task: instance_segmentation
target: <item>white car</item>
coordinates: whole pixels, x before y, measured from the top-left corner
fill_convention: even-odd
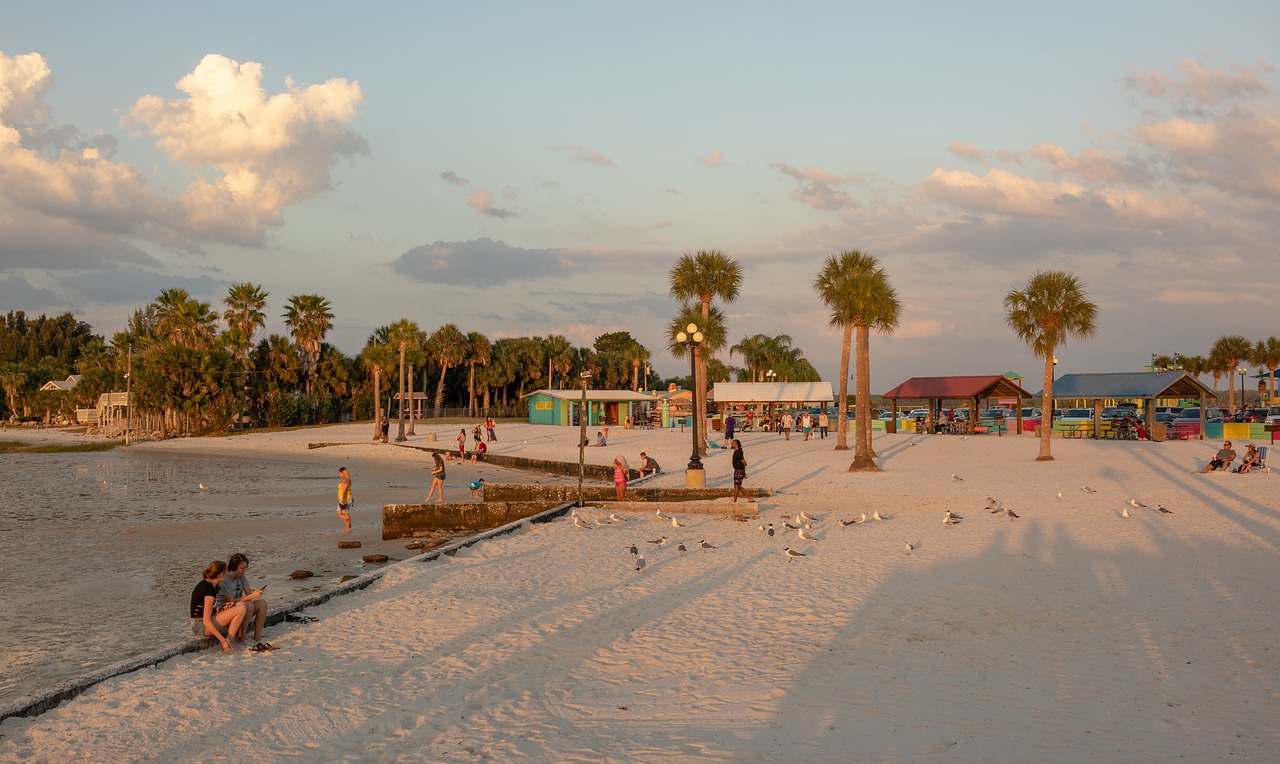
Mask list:
[[[1267,409],[1267,413],[1264,421],[1268,424],[1280,424],[1280,406],[1269,406]]]

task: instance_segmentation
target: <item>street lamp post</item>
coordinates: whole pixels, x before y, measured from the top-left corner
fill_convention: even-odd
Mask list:
[[[703,488],[706,484],[705,471],[701,462],[699,451],[697,418],[699,414],[697,407],[697,398],[693,388],[696,383],[695,351],[703,342],[704,336],[695,323],[689,323],[685,330],[677,333],[675,338],[677,342],[685,347],[690,359],[691,378],[691,407],[692,453],[686,472],[686,488]]]
[[[1240,400],[1237,409],[1237,413],[1241,412],[1245,410],[1245,377],[1248,371],[1247,367],[1241,366],[1236,369],[1240,376]]]
[[[587,400],[587,388],[592,374],[588,371],[582,371],[580,375],[582,389],[579,416],[580,421],[578,494],[577,507],[584,507],[583,485],[585,472],[585,452],[587,432],[586,410]]]
[[[776,403],[771,401],[769,408],[769,415],[771,426],[775,432],[777,431],[776,412]],[[772,368],[765,372],[765,376],[770,383],[775,383],[778,375]]]

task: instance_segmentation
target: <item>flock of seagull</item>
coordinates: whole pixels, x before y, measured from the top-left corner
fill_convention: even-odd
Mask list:
[[[757,532],[772,540],[780,533],[794,532],[800,540],[808,542],[822,542],[822,537],[816,534],[814,527],[820,518],[802,510],[794,515],[788,514],[780,516],[782,529],[777,528],[773,522],[761,522],[757,527]],[[627,523],[629,519],[610,512],[607,517],[595,517],[589,521],[575,509],[571,510],[572,523],[577,528],[590,531],[598,527]],[[1121,518],[1132,519],[1129,507],[1149,510],[1162,515],[1174,513],[1158,503],[1154,508],[1136,499],[1129,499],[1121,512]],[[1003,514],[1014,522],[1022,516],[1003,505],[999,499],[988,495],[984,509],[992,514]],[[633,559],[635,572],[643,572],[648,564],[644,555],[635,543],[625,547]],[[657,508],[654,515],[660,522],[668,523],[675,529],[686,528],[687,524]],[[944,513],[943,524],[949,526],[961,523],[965,518],[947,508]],[[865,511],[856,518],[837,520],[842,528],[869,522]],[[783,547],[787,562],[809,555],[790,547]],[[657,548],[664,548],[668,542],[667,535],[645,542]],[[893,515],[883,515],[877,510],[873,510],[871,519],[878,522],[889,521]],[[703,538],[697,546],[705,551],[718,548]],[[909,555],[917,546],[909,542],[903,542],[904,551]],[[1083,484],[1079,489],[1086,493],[1098,493],[1098,489]],[[676,542],[676,548],[681,554],[689,551],[684,542]],[[964,481],[963,477],[952,473],[951,478],[955,481]],[[1059,490],[1056,495],[1058,500],[1063,500],[1063,493]]]

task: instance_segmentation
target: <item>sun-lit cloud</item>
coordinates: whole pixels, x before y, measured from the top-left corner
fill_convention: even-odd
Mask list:
[[[184,214],[180,226],[192,235],[248,245],[262,245],[267,227],[280,224],[283,207],[330,190],[330,169],[338,159],[369,154],[367,141],[347,128],[364,96],[358,83],[337,78],[304,88],[285,78],[286,92],[269,95],[262,88],[263,66],[252,62],[242,63],[211,53],[176,84],[187,97],[170,99],[152,95],[139,98],[121,124],[149,133],[175,162],[200,168],[216,168],[218,176],[194,178],[178,198]]]
[[[571,153],[573,161],[578,161],[605,166],[616,166],[614,161],[607,156],[596,151],[588,149],[576,144],[562,144],[548,147],[548,151],[555,153],[567,151]]]
[[[853,175],[845,176],[830,172],[818,167],[810,166],[801,169],[782,162],[771,162],[767,165],[794,179],[799,183],[799,187],[790,192],[790,196],[797,201],[820,210],[829,211],[837,211],[843,209],[856,209],[862,204],[838,188],[854,183],[865,184],[865,180],[861,176]]]
[[[1254,67],[1239,65],[1229,69],[1221,67],[1206,67],[1191,58],[1185,58],[1178,64],[1179,74],[1172,76],[1159,72],[1134,72],[1124,79],[1125,84],[1135,91],[1161,99],[1168,99],[1181,105],[1213,107],[1235,98],[1262,95],[1275,92],[1274,87],[1267,83],[1264,76],[1275,71],[1269,64],[1261,62]]]
[[[484,215],[501,219],[516,216],[517,212],[493,206],[493,193],[483,188],[478,188],[468,196],[467,201],[469,206]]]
[[[697,161],[709,168],[716,168],[724,165],[724,158],[721,150],[717,149],[704,156],[697,157]]]
[[[981,161],[986,161],[988,154],[984,152],[968,143],[960,141],[954,141],[947,145],[947,151],[952,154],[961,157]]]
[[[456,186],[467,186],[470,182],[468,179],[460,177],[454,171],[446,171],[439,174],[439,177],[447,183]]]

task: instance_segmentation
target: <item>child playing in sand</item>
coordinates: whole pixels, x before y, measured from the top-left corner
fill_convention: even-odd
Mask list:
[[[470,496],[473,498],[483,498],[483,493],[485,480],[482,478],[468,482],[468,487],[470,490]]]
[[[613,462],[616,500],[621,503],[624,499],[629,467],[623,456],[617,456]]]
[[[340,481],[338,489],[338,503],[337,514],[345,523],[344,532],[350,532],[352,528],[350,514],[350,510],[354,505],[351,479],[346,466],[339,468]]]

